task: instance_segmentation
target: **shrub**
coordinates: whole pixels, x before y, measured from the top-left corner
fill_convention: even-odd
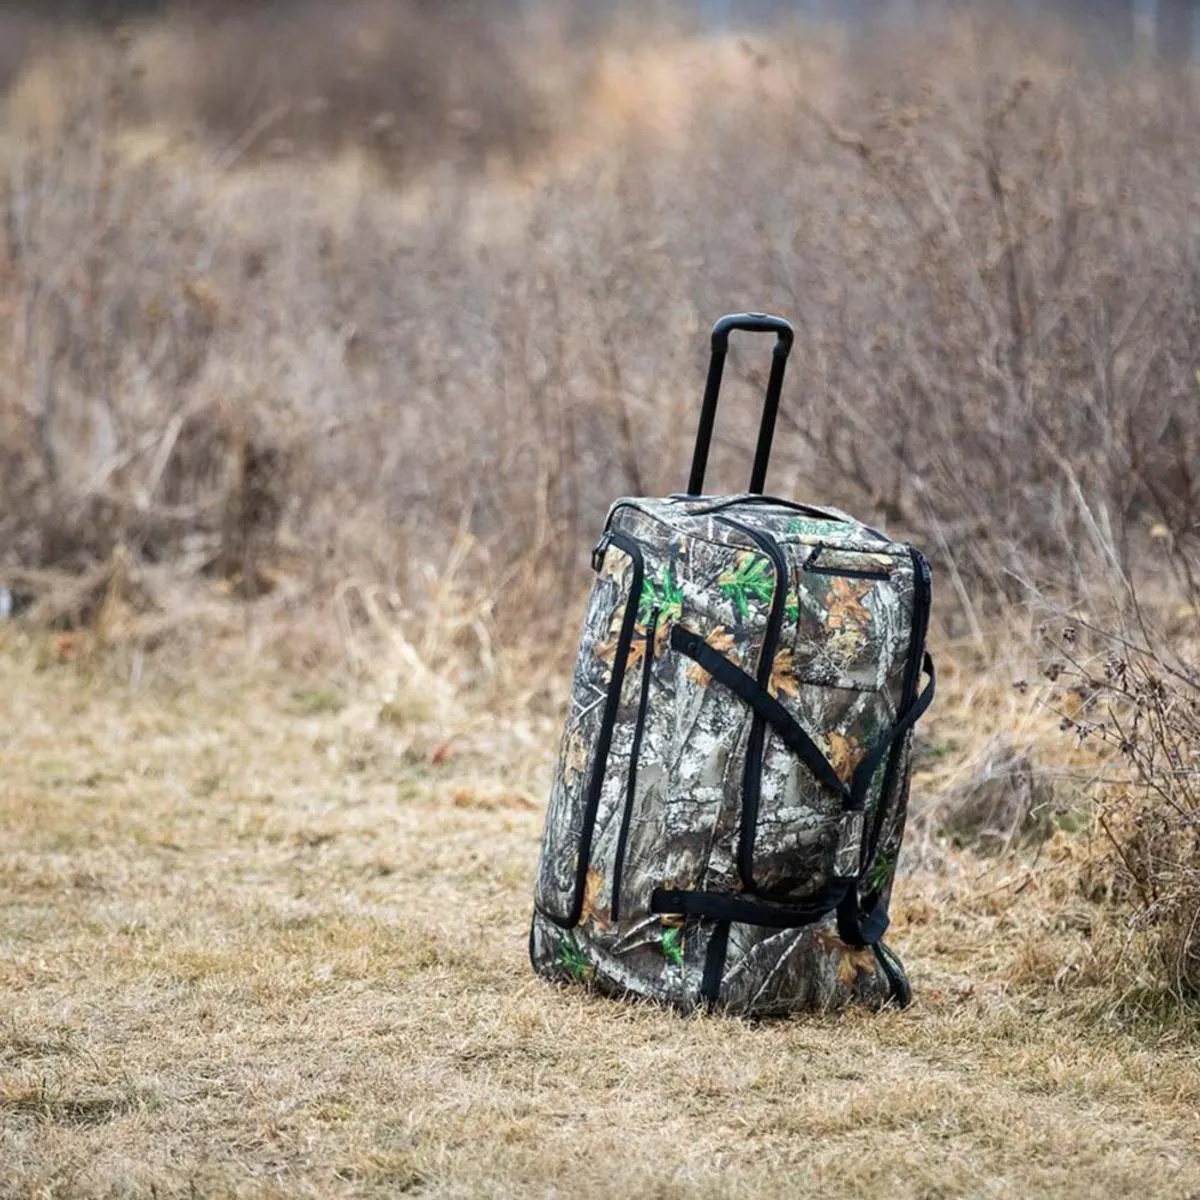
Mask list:
[[[1097,824],[1108,851],[1099,860],[1107,891],[1130,911],[1123,975],[1143,987],[1165,985],[1176,999],[1200,999],[1200,668],[1200,644],[1196,632],[1197,608],[1194,601],[1177,613],[1174,625],[1152,628],[1140,607],[1116,634],[1068,623],[1057,628],[1057,650],[1046,669],[1057,685],[1063,730],[1100,745],[1108,764],[1095,790]]]

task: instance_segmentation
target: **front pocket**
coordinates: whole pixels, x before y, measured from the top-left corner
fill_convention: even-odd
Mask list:
[[[906,561],[883,555],[819,546],[810,558],[793,569],[793,596],[788,612],[795,622],[795,637],[788,649],[787,672],[799,682],[852,690],[879,690],[887,687],[896,664],[906,656],[912,627],[912,577]]]
[[[809,768],[772,731],[763,754],[754,862],[755,878],[764,896],[783,901],[799,901],[823,891],[837,879],[857,874],[863,838],[869,818],[863,813],[847,812],[841,796],[819,782]],[[849,785],[860,762],[889,731],[896,713],[888,693],[847,689],[797,682],[785,693],[781,690],[776,697],[808,733],[840,779]]]
[[[784,637],[772,670],[770,690],[810,735],[842,781],[850,785],[857,767],[878,743],[889,737],[901,706],[912,639],[913,581],[907,558],[828,548],[793,569],[794,589],[789,611],[794,636]],[[865,796],[865,813],[847,815],[841,798],[819,783],[778,738],[770,737],[764,750],[753,871],[762,890],[774,898],[796,900],[817,893],[837,878],[858,873],[863,846],[878,826],[884,770],[878,770]]]
[[[588,870],[595,827],[641,594],[644,574],[642,551],[636,542],[622,534],[610,533],[586,614],[575,671],[570,711],[566,723],[546,814],[535,897],[536,907],[551,920],[568,928],[580,922],[589,888]]]

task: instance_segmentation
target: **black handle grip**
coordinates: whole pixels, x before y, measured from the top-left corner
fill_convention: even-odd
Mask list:
[[[719,342],[727,343],[729,333],[735,331],[766,333],[775,332],[784,346],[784,358],[790,349],[794,339],[794,329],[786,319],[762,313],[739,313],[726,315],[718,320],[712,329],[712,343],[714,350]]]
[[[787,359],[794,340],[794,328],[783,318],[762,313],[742,313],[723,316],[713,326],[711,337],[711,359],[695,446],[688,488],[688,495],[701,495],[730,334],[735,331],[777,334],[767,387],[749,489],[751,493],[763,493]]]

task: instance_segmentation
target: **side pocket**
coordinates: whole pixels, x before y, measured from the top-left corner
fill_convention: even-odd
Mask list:
[[[578,925],[582,913],[596,821],[642,589],[644,570],[641,548],[631,537],[611,532],[586,616],[574,678],[572,698],[546,814],[535,897],[536,907],[550,920],[566,928]],[[623,565],[613,558],[614,549],[627,560]]]
[[[648,702],[654,664],[656,635],[660,612],[656,606],[647,627],[639,705],[631,752],[625,800],[615,857],[612,882],[612,922],[619,922],[621,907],[621,887],[628,842],[630,824],[636,799],[638,766],[647,715]]]
[[[894,876],[906,822],[913,733],[896,742],[888,759],[878,804],[864,855],[867,870],[865,899],[868,904],[888,893]],[[932,603],[932,580],[929,564],[920,551],[913,546],[910,550],[913,572],[913,592],[910,641],[906,669],[898,716],[903,716],[916,701],[922,661],[924,657]]]

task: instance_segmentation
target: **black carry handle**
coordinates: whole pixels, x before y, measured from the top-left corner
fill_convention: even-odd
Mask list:
[[[753,493],[763,493],[787,359],[794,340],[794,328],[783,318],[760,313],[727,314],[715,323],[711,336],[712,353],[688,487],[688,495],[699,496],[702,490],[730,334],[733,330],[763,333],[775,333],[777,337],[765,398],[749,491]]]

